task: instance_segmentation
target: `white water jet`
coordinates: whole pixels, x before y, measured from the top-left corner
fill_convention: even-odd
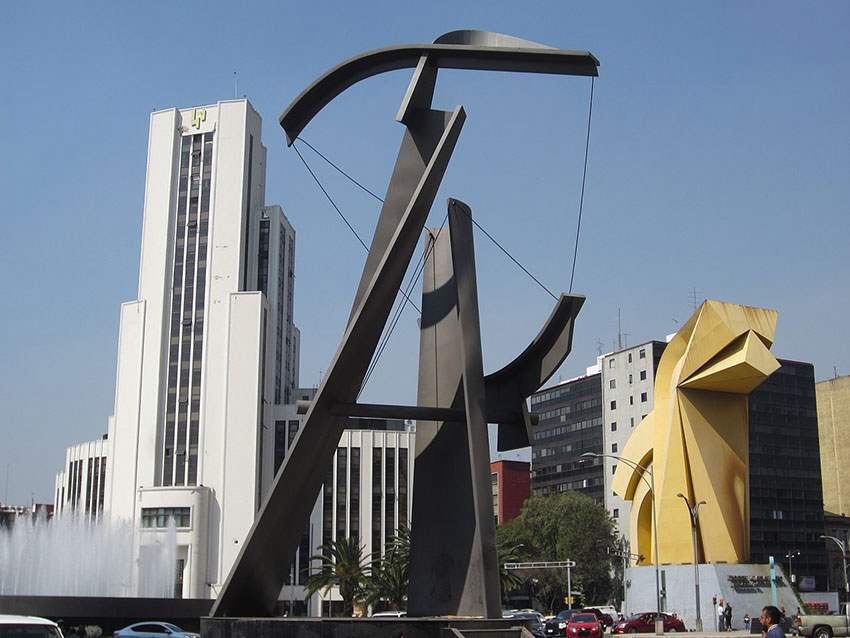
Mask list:
[[[173,521],[161,532],[145,532],[142,537],[147,537],[138,556],[134,559],[134,538],[137,533],[130,522],[91,522],[82,516],[64,515],[48,520],[42,515],[34,521],[20,516],[8,530],[0,529],[0,595],[51,595],[117,597],[173,597],[176,566],[176,533]]]

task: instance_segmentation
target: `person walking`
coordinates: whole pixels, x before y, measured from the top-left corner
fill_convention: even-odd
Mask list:
[[[750,628],[750,617],[748,613],[746,613],[743,618],[744,628],[749,634]]]
[[[781,616],[780,610],[774,606],[764,606],[760,619],[762,630],[762,638],[785,638],[784,632],[780,624]]]
[[[726,631],[731,631],[732,627],[732,610],[731,605],[727,602],[725,607],[724,614],[724,622]]]
[[[716,617],[717,617],[717,631],[724,631],[725,619],[724,615],[725,611],[722,600],[718,604]]]

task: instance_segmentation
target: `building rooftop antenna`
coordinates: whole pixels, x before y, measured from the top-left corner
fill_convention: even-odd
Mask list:
[[[692,293],[692,300],[693,310],[695,311],[698,307],[699,306],[698,299],[698,294],[697,289],[693,286]]]
[[[234,99],[238,99],[238,95],[237,76],[237,71],[233,71],[234,81]]]
[[[625,347],[627,347],[627,341],[628,333],[623,333],[621,327],[621,309],[618,308],[618,328],[617,351],[621,350]]]

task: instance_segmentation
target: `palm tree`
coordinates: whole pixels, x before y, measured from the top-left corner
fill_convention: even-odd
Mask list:
[[[501,596],[502,595],[504,601],[508,592],[519,588],[523,585],[524,581],[514,570],[509,570],[505,568],[505,563],[519,562],[519,554],[517,550],[525,546],[521,543],[509,548],[498,546],[497,550],[499,569]]]
[[[387,602],[392,609],[401,611],[406,608],[409,573],[410,539],[410,529],[406,526],[402,525],[394,536],[386,544],[383,559],[377,551],[373,557],[371,576],[367,586],[366,601],[371,607],[381,601]]]
[[[370,574],[370,567],[357,538],[334,539],[319,547],[321,553],[314,555],[310,559],[320,561],[320,567],[318,572],[309,576],[305,586],[307,599],[319,591],[326,594],[332,586],[337,586],[343,601],[343,615],[349,617],[353,615],[355,601],[364,595],[364,586]]]

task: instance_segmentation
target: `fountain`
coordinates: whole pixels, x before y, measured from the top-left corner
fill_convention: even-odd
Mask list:
[[[35,520],[20,519],[8,530],[0,530],[0,595],[81,596],[116,597],[146,597],[169,598],[174,595],[176,540],[176,532],[173,522],[148,545],[143,545],[135,571],[133,551],[134,527],[129,521],[91,521],[82,516],[57,516],[49,522],[43,515]]]
[[[48,520],[43,515],[35,520],[19,518],[10,529],[0,529],[0,613],[25,614],[64,620],[66,625],[97,624],[107,633],[140,620],[168,620],[189,631],[198,630],[200,617],[208,612],[212,600],[188,600],[175,598],[177,535],[173,522],[161,531],[146,533],[151,539],[142,545],[138,557],[134,556],[134,536],[138,533],[129,521],[91,521],[82,516],[65,515]]]

